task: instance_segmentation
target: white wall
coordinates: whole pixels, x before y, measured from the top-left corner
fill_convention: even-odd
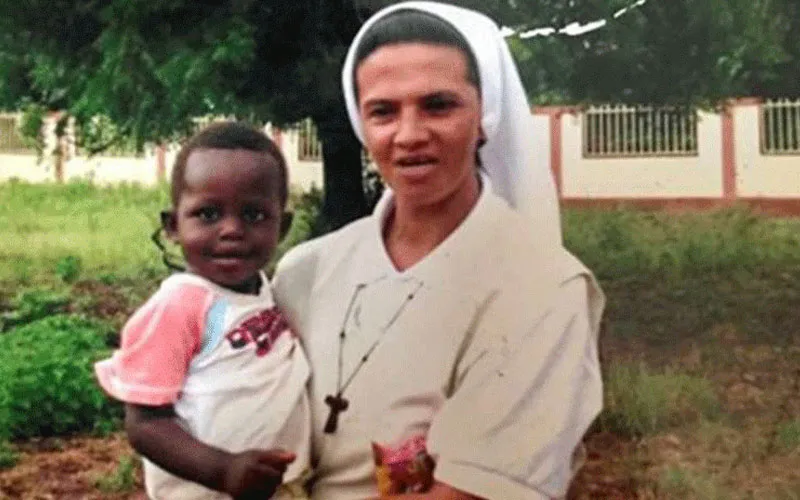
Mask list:
[[[719,115],[700,112],[698,124],[698,156],[587,159],[582,156],[582,115],[566,113],[561,118],[561,173],[563,196],[569,198],[660,198],[723,197],[722,119]],[[800,155],[764,156],[759,151],[759,105],[745,103],[733,107],[734,150],[737,194],[741,197],[800,197]],[[142,158],[76,157],[64,164],[64,180],[81,178],[104,184],[124,181],[150,185],[157,182],[157,159],[152,151]],[[321,162],[300,161],[298,153],[299,133],[291,129],[282,132],[281,145],[289,167],[290,183],[296,188],[307,190],[312,186],[323,187],[323,171]],[[56,181],[52,159],[39,162],[35,154],[0,154],[0,182],[14,177],[33,182]],[[547,115],[535,114],[530,138],[535,144],[537,162],[550,163],[550,121]],[[172,146],[167,149],[165,157],[166,176],[168,180],[178,147]]]
[[[64,180],[86,180],[101,184],[111,184],[125,182],[152,186],[158,183],[156,158],[152,156],[147,156],[143,158],[127,157],[105,157],[99,156],[91,158],[77,157],[65,162],[64,169]]]
[[[0,154],[0,181],[5,181],[14,178],[31,182],[38,182],[55,181],[55,174],[54,169],[51,163],[45,160],[39,162],[36,154]]]
[[[582,142],[582,115],[566,114],[562,115],[562,176],[563,196],[578,198],[663,198],[686,197],[722,197],[722,150],[721,119],[718,114],[698,113],[698,156],[690,156],[650,158],[649,157],[596,159],[583,157]]]
[[[314,186],[318,188],[323,188],[323,170],[321,162],[301,161],[299,158],[299,133],[295,129],[290,129],[282,132],[282,149],[289,168],[290,185],[300,189],[307,190]]]
[[[92,158],[82,157],[71,158],[64,163],[63,172],[64,180],[89,180],[98,184],[110,184],[122,182],[136,183],[143,185],[154,185],[158,182],[157,169],[157,158],[153,151],[142,157],[112,157],[96,156]],[[53,182],[57,181],[52,158],[46,158],[39,162],[36,154],[0,154],[0,182],[15,178],[31,182]],[[322,188],[322,164],[317,162],[302,162],[298,160],[296,138],[296,134],[283,133],[284,150],[289,168],[290,183],[298,189],[307,190],[313,185]],[[167,149],[165,156],[165,177],[169,180],[178,148],[174,146]]]
[[[739,105],[734,110],[735,157],[737,194],[742,197],[795,197],[800,196],[800,155],[762,155],[760,147],[760,108],[758,104]]]

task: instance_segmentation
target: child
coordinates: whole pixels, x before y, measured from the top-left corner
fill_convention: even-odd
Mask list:
[[[301,346],[274,305],[269,284],[261,269],[267,264],[287,223],[283,218],[287,195],[287,171],[285,161],[275,144],[261,132],[238,123],[221,123],[208,127],[190,139],[177,156],[171,179],[172,210],[162,213],[162,226],[168,237],[180,245],[188,270],[168,277],[153,296],[129,319],[122,332],[121,348],[111,358],[96,364],[96,373],[103,389],[126,404],[125,427],[133,447],[144,457],[146,491],[151,499],[215,499],[242,498],[297,498],[297,488],[309,463],[310,416],[305,387],[310,371]]]

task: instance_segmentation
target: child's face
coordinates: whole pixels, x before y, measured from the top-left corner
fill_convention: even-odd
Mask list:
[[[241,292],[255,292],[258,282],[258,273],[270,259],[278,243],[283,209],[279,195],[281,178],[276,161],[266,153],[246,150],[199,149],[192,152],[187,160],[183,190],[165,229],[170,237],[181,246],[189,270],[222,286]]]

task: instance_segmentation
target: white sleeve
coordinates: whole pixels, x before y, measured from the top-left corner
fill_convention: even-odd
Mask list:
[[[504,343],[505,335],[493,335],[498,341],[473,363],[452,396],[435,417],[429,433],[429,450],[437,459],[436,480],[468,493],[491,500],[531,500],[559,498],[565,495],[573,475],[572,458],[585,433],[602,408],[602,382],[597,349],[599,319],[604,303],[602,294],[589,276],[571,278],[558,289],[549,312],[524,335],[511,343]]]
[[[272,290],[275,302],[286,316],[291,326],[301,337],[305,331],[302,321],[308,316],[307,309],[310,295],[313,288],[316,272],[316,242],[312,240],[291,248],[278,262],[272,282]]]

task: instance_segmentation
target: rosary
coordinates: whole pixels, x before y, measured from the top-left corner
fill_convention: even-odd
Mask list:
[[[339,415],[348,409],[349,401],[342,396],[344,392],[367,361],[369,357],[381,342],[388,331],[418,291],[422,288],[423,284],[419,283],[413,291],[409,293],[386,325],[382,328],[379,336],[360,359],[357,365],[342,386],[343,366],[343,350],[346,337],[346,328],[351,318],[352,310],[357,298],[367,285],[363,284],[358,284],[349,304],[339,334],[339,343],[337,389],[335,395],[330,394],[325,397],[324,401],[329,407],[329,413],[324,428],[325,434],[331,434],[337,431]]]

